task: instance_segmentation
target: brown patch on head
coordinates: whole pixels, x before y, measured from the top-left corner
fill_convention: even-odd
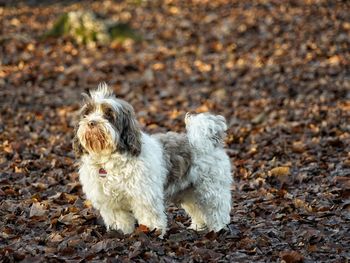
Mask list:
[[[101,104],[101,109],[103,113],[104,118],[106,119],[113,124],[115,124],[116,123],[117,115],[113,107],[110,105],[106,103],[102,103],[104,104]]]
[[[91,102],[87,102],[82,108],[80,112],[81,116],[84,116],[89,114],[95,110],[95,105]]]
[[[163,147],[163,152],[168,172],[168,178],[166,188],[178,182],[183,179],[186,179],[188,172],[192,162],[192,158],[190,145],[187,136],[184,134],[180,134],[173,132],[169,132],[165,134],[156,134],[155,136],[161,143]]]

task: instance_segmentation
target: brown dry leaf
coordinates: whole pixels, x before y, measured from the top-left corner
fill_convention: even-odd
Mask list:
[[[334,179],[334,180],[338,186],[342,188],[343,189],[350,189],[350,177],[342,176],[336,176]]]
[[[29,217],[31,218],[37,216],[39,217],[42,216],[46,215],[48,212],[45,206],[45,205],[42,204],[38,202],[36,202],[32,204],[30,211]]]
[[[73,204],[78,198],[78,196],[76,195],[65,193],[62,194],[63,197],[68,203]]]
[[[282,167],[276,167],[270,170],[270,172],[269,172],[271,176],[286,176],[290,174],[290,168],[285,166],[280,166]]]
[[[304,257],[298,252],[296,251],[284,251],[280,252],[280,258],[286,262],[287,263],[299,263],[303,262]]]
[[[80,224],[84,221],[79,214],[69,213],[65,215],[61,215],[58,219],[58,222],[62,223],[66,225],[73,225]]]
[[[293,199],[293,203],[296,208],[301,208],[308,212],[313,212],[313,208],[307,203],[304,201],[298,198],[294,198],[296,199]]]
[[[292,147],[293,152],[297,153],[301,153],[305,152],[305,147],[304,143],[300,141],[295,141],[297,142],[293,142]]]
[[[49,241],[52,242],[57,242],[57,243],[62,241],[64,238],[61,234],[53,232],[53,233],[50,234],[48,238]]]
[[[147,226],[140,224],[137,229],[139,232],[148,233],[150,232],[150,230]]]
[[[50,260],[69,262],[109,260],[158,262],[189,261],[258,262],[293,261],[304,255],[306,262],[346,262],[348,258],[349,209],[350,141],[349,122],[350,118],[349,45],[349,20],[350,6],[347,1],[280,1],[264,0],[242,1],[127,1],[96,1],[41,4],[37,1],[2,1],[0,9],[1,24],[0,35],[0,232],[0,262]],[[100,81],[106,81],[114,90],[118,98],[127,100],[134,108],[142,129],[149,133],[173,131],[185,132],[184,112],[210,112],[225,116],[228,125],[226,147],[233,168],[232,209],[228,227],[216,233],[198,232],[186,229],[192,220],[183,209],[172,205],[167,212],[169,229],[162,240],[143,226],[136,235],[124,235],[117,231],[107,231],[102,218],[83,193],[78,174],[79,164],[71,145],[82,99],[81,93],[95,88]],[[142,41],[83,46],[67,38],[41,39],[42,35],[62,13],[87,9],[112,22],[129,24],[142,34]]]
[[[32,185],[36,188],[40,190],[44,190],[47,189],[48,186],[46,184],[38,182],[39,183],[33,183]]]
[[[92,205],[91,201],[87,200],[85,200],[84,203],[84,207],[89,208],[93,207],[92,206]]]
[[[253,249],[255,247],[256,241],[248,237],[244,237],[246,238],[241,239],[237,244],[238,247],[242,249],[249,250]]]
[[[216,262],[220,260],[224,255],[221,253],[216,252],[210,249],[204,248],[196,248],[194,252],[194,256],[198,261],[211,262]]]
[[[194,63],[194,64],[198,69],[201,72],[208,72],[212,69],[211,65],[210,65],[198,60],[197,59]]]

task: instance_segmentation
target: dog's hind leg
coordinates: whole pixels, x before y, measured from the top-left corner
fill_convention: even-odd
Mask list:
[[[214,231],[216,232],[224,228],[230,221],[231,199],[231,195],[228,191],[218,189],[215,192],[215,189],[210,189],[213,191],[209,193],[204,193],[202,192],[199,198],[200,202],[200,206],[202,211],[205,223],[209,231]]]
[[[231,203],[231,195],[230,190],[227,186],[226,188],[219,185],[208,187],[208,184],[202,183],[203,184],[198,184],[194,190],[183,195],[181,201],[181,205],[185,210],[191,217],[192,221],[190,228],[196,230],[202,230],[206,228],[210,231],[218,231],[225,227],[229,223],[230,219]]]
[[[188,192],[182,197],[181,202],[181,206],[187,213],[191,218],[191,224],[189,228],[197,231],[204,230],[206,227],[204,216],[201,209],[197,201],[196,203],[195,193],[191,192]]]

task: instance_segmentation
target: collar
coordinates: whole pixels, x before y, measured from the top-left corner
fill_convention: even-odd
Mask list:
[[[103,168],[100,168],[99,171],[99,176],[104,177],[107,175],[107,171]]]

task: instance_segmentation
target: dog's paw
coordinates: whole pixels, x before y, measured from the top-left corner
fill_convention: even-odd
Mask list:
[[[202,224],[196,224],[192,223],[188,228],[188,229],[200,232],[202,231],[206,231],[207,229],[206,225]]]

